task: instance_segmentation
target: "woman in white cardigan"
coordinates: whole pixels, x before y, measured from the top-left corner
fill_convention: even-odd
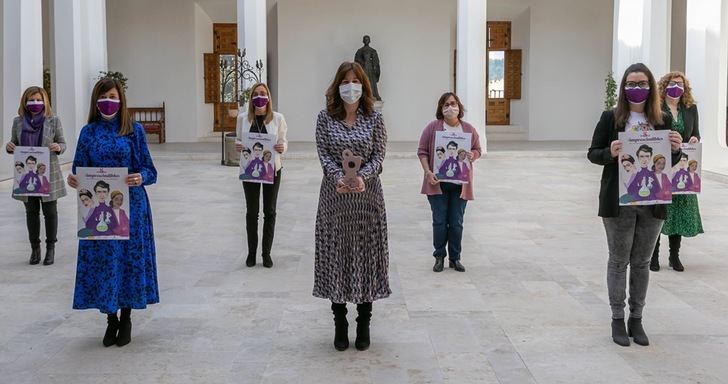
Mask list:
[[[237,137],[242,138],[244,131],[273,134],[277,134],[277,142],[273,149],[279,154],[283,154],[287,149],[287,141],[286,136],[287,126],[283,115],[273,111],[270,91],[267,85],[259,82],[252,87],[251,97],[247,111],[243,111],[238,115],[236,127]],[[273,263],[270,255],[274,236],[276,215],[276,205],[282,171],[282,163],[281,156],[276,156],[275,167],[274,184],[262,184],[264,219],[262,245],[262,255],[263,265],[268,268],[272,267]],[[243,182],[243,187],[246,203],[246,227],[248,247],[248,253],[245,264],[249,267],[255,266],[258,241],[258,219],[260,207],[261,184],[255,183]],[[237,152],[242,152],[244,148],[239,140],[236,145]]]

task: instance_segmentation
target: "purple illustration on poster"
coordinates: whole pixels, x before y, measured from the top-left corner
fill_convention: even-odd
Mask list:
[[[671,148],[669,140],[669,131],[663,130],[644,130],[642,131],[619,132],[619,139],[623,144],[622,151],[619,155],[619,202],[621,206],[632,205],[644,205],[667,204],[672,203],[672,187]]]
[[[242,138],[239,138],[243,146],[240,161],[239,179],[248,182],[268,184],[273,184],[275,173],[275,165],[276,159],[279,155],[273,148],[277,141],[277,135],[252,132],[246,132]]]
[[[467,156],[472,146],[472,134],[468,133],[447,131],[437,131],[435,134],[435,146],[434,150],[435,156],[433,160],[433,171],[438,179],[442,182],[446,182],[458,184],[466,184],[470,182],[471,176],[471,164]]]
[[[684,142],[681,146],[682,153],[680,160],[672,169],[673,174],[672,181],[672,194],[699,194],[701,191],[702,147],[702,143],[689,144]]]
[[[34,196],[45,197],[49,196],[50,190],[50,152],[48,148],[44,147],[28,147],[16,146],[14,153],[14,166],[13,173],[14,177],[13,192],[13,196]]]
[[[129,204],[129,188],[125,181],[128,173],[127,168],[91,168],[77,167],[76,174],[80,184],[76,190],[78,202],[78,238],[86,240],[129,240],[129,220],[131,216]]]

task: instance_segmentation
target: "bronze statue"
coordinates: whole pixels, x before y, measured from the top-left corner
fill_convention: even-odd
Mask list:
[[[358,49],[355,55],[355,61],[362,66],[368,77],[372,87],[373,96],[374,96],[376,100],[381,101],[381,98],[378,92],[377,84],[380,77],[380,65],[377,51],[369,46],[370,42],[370,37],[366,34],[363,38],[364,46]]]

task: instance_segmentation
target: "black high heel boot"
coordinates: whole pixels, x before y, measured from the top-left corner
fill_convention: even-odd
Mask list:
[[[649,340],[646,334],[642,325],[642,318],[634,318],[630,317],[628,321],[628,335],[633,338],[634,342],[639,345],[645,346],[649,346]]]
[[[39,244],[32,244],[32,248],[31,255],[29,260],[29,264],[31,265],[35,265],[40,263],[41,255],[41,248]]]
[[[356,319],[357,323],[355,345],[356,349],[360,351],[364,351],[368,349],[370,345],[370,323],[372,308],[372,302],[366,302],[357,305],[358,316]]]
[[[54,245],[50,244],[46,246],[46,252],[45,257],[43,261],[43,265],[50,265],[54,264]]]
[[[130,343],[131,339],[131,335],[132,325],[130,318],[131,310],[130,308],[121,308],[121,315],[119,323],[119,329],[116,342],[117,346],[121,347],[126,345]]]
[[[650,267],[648,268],[652,271],[656,271],[655,272],[660,270],[659,259],[660,238],[659,234],[657,240],[650,263]]]
[[[346,318],[347,310],[345,303],[340,304],[332,302],[331,308],[334,314],[335,330],[335,334],[334,345],[336,350],[343,351],[349,347],[348,330],[348,322]]]
[[[625,325],[624,319],[612,319],[611,327],[612,329],[612,338],[615,343],[621,346],[630,346],[630,342],[627,331]]]
[[[675,271],[680,272],[684,272],[684,267],[681,262],[679,258],[679,253],[681,241],[681,235],[669,235],[670,252],[669,261],[670,265]]]
[[[107,315],[107,327],[104,335],[103,342],[104,347],[108,347],[117,343],[117,334],[119,327],[119,321],[116,313]]]

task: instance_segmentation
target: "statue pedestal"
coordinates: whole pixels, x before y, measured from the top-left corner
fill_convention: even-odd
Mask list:
[[[382,113],[384,103],[382,102],[384,101],[375,101],[374,104],[374,110],[378,112]]]

